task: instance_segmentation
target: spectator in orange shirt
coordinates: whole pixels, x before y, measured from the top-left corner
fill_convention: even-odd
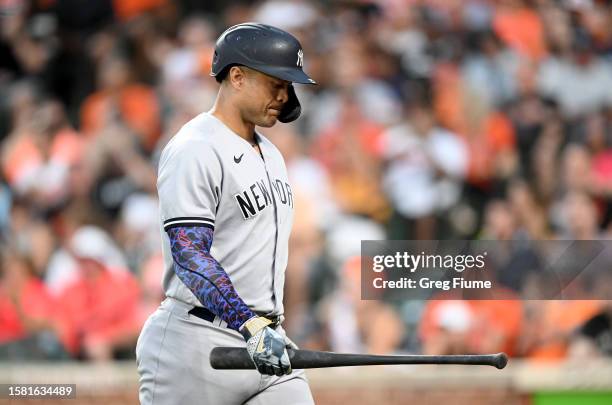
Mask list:
[[[505,0],[497,9],[492,23],[494,29],[499,37],[511,47],[515,49],[520,53],[534,60],[539,60],[545,56],[546,52],[546,47],[544,39],[544,31],[541,19],[537,12],[526,5],[526,1],[522,0]]]
[[[128,21],[135,18],[148,11],[163,8],[168,3],[167,0],[113,0],[113,10],[118,18],[123,21]]]
[[[464,354],[468,353],[477,354],[504,352],[511,356],[516,354],[515,348],[522,329],[522,305],[518,298],[508,290],[500,288],[491,293],[505,299],[493,300],[467,300],[435,299],[428,301],[423,313],[419,327],[419,334],[422,344],[422,350],[424,354],[440,355],[445,354]],[[438,296],[438,298],[453,298],[449,296]]]
[[[160,127],[159,104],[154,90],[148,86],[141,84],[133,83],[130,65],[128,60],[121,56],[112,55],[104,58],[101,62],[99,69],[98,85],[99,90],[86,98],[81,109],[81,127],[84,133],[89,136],[95,136],[102,130],[114,124],[122,124],[131,130],[139,139],[142,147],[149,152],[153,150],[160,135]]]
[[[389,207],[380,188],[381,156],[382,150],[382,128],[365,118],[358,104],[353,95],[347,92],[343,94],[341,111],[335,123],[330,126],[319,136],[314,148],[314,154],[327,170],[331,181],[332,189],[335,193],[335,198],[340,208],[349,213],[364,215],[379,220],[384,220],[389,214]]]
[[[85,144],[80,135],[71,128],[67,121],[63,106],[56,100],[51,99],[43,101],[37,101],[32,111],[25,120],[15,127],[2,148],[2,171],[10,186],[16,190],[19,195],[27,197],[39,207],[52,207],[61,203],[67,198],[67,185],[70,169],[80,160]]]
[[[34,275],[34,269],[32,264],[28,259],[11,252],[7,249],[0,258],[0,268],[2,272],[0,276],[0,358],[19,358],[38,359],[63,358],[65,354],[57,337],[58,331],[54,309],[55,304],[42,281]]]
[[[568,354],[569,345],[577,329],[600,311],[602,305],[600,301],[566,300],[568,301],[553,300],[551,301],[527,301],[525,326],[521,335],[519,350],[522,355],[534,361],[559,361],[565,359]]]
[[[62,341],[69,351],[78,357],[98,361],[105,361],[114,358],[122,348],[133,347],[141,327],[140,305],[140,289],[136,278],[128,271],[113,271],[104,264],[97,247],[78,239],[71,240],[71,249],[79,267],[79,273],[73,281],[67,285],[60,295],[58,307],[60,312],[62,328]]]
[[[496,110],[478,97],[474,97],[467,88],[465,82],[457,65],[453,63],[441,63],[435,70],[433,77],[433,86],[434,108],[436,116],[442,126],[462,136],[468,148],[469,156],[467,179],[469,183],[479,188],[488,188],[493,180],[497,178],[507,178],[516,171],[518,160],[515,131],[506,114]]]
[[[518,157],[516,150],[515,132],[508,118],[503,113],[491,112],[485,117],[467,132],[467,141],[470,152],[470,165],[468,171],[469,180],[472,184],[481,186],[486,185],[495,178],[508,178],[515,171]]]

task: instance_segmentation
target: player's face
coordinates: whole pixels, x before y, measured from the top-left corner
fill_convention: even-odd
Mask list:
[[[275,124],[283,106],[288,101],[288,87],[290,82],[275,78],[251,69],[248,75],[247,84],[244,89],[244,106],[243,113],[244,117],[257,126],[266,127],[270,127]]]

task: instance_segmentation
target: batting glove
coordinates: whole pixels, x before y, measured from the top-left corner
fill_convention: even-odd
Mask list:
[[[257,369],[261,374],[281,376],[292,372],[291,366],[286,348],[286,343],[284,337],[268,326],[273,322],[264,317],[253,317],[246,322],[240,327],[240,331],[243,335],[247,343],[246,348]]]

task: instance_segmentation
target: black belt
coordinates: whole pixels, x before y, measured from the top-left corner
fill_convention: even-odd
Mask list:
[[[212,323],[215,319],[216,315],[207,309],[199,306],[196,306],[187,312],[189,314]],[[257,314],[263,316],[271,320],[273,324],[272,327],[278,326],[280,320],[280,316],[271,316],[263,315]]]
[[[207,309],[203,307],[196,306],[191,309],[188,313],[188,314],[193,315],[201,319],[205,320],[212,323],[216,315]]]

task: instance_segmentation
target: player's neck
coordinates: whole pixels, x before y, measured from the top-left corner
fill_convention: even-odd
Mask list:
[[[255,142],[255,125],[242,119],[240,112],[232,105],[226,102],[220,97],[218,97],[210,112],[213,115],[227,126],[231,130],[239,136],[251,143]]]

